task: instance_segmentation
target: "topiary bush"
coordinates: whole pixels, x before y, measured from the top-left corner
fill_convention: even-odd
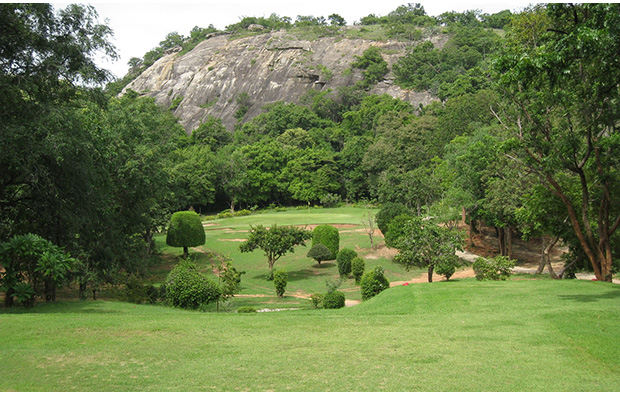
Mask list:
[[[317,261],[318,265],[320,265],[322,261],[327,260],[332,256],[332,252],[323,244],[314,244],[307,253],[307,257],[311,258]]]
[[[379,265],[372,270],[366,273],[362,277],[360,283],[362,298],[364,301],[369,299],[373,297],[389,287],[389,281],[385,278],[383,269]]]
[[[193,309],[198,309],[201,305],[210,303],[219,300],[221,294],[221,290],[217,283],[216,283],[197,271],[195,264],[185,260],[181,260],[168,275],[166,283],[166,301],[173,306],[177,307]]]
[[[188,247],[194,247],[204,245],[206,241],[206,235],[199,215],[192,211],[181,211],[173,214],[169,225],[166,240],[166,244],[173,247],[183,247],[184,250],[183,259],[187,259],[188,253]]]
[[[282,297],[285,291],[285,290],[287,283],[287,277],[288,277],[287,273],[283,270],[279,269],[275,269],[274,271],[273,269],[273,278],[274,284],[276,291],[276,293],[278,297]]]
[[[353,275],[355,279],[355,284],[359,284],[365,270],[365,262],[363,258],[359,257],[356,257],[351,260],[351,272]]]
[[[413,215],[410,209],[404,205],[400,203],[385,203],[377,213],[375,217],[377,226],[385,237],[389,229],[389,223],[397,216],[402,214]]]
[[[318,244],[322,244],[326,246],[332,253],[329,258],[324,259],[326,260],[335,260],[339,250],[339,234],[338,229],[333,226],[329,225],[319,225],[313,230],[312,235],[312,246]]]
[[[346,276],[351,273],[351,261],[358,256],[357,252],[349,248],[343,248],[337,255],[338,269],[341,277]]]
[[[485,280],[492,280],[497,281],[501,280],[505,281],[511,276],[511,269],[515,266],[516,260],[511,260],[504,256],[498,256],[493,258],[488,259],[480,257],[472,265],[474,271],[476,275],[476,279],[480,281]]]
[[[343,292],[339,291],[333,291],[326,293],[323,297],[323,308],[328,309],[337,309],[345,307],[345,296]]]

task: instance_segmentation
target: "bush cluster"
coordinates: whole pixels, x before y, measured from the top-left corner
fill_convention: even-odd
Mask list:
[[[476,279],[480,281],[485,280],[492,280],[497,281],[501,280],[505,281],[511,276],[511,269],[515,266],[516,260],[511,260],[504,256],[498,256],[493,258],[488,259],[480,257],[473,264],[473,269],[476,275]]]
[[[159,300],[161,296],[160,289],[156,288],[153,284],[146,283],[136,275],[130,275],[120,293],[120,299],[127,302],[139,304],[145,303],[154,304]]]
[[[173,306],[182,308],[197,309],[203,305],[219,300],[221,293],[221,289],[216,283],[197,271],[195,264],[189,261],[181,260],[168,275],[166,285],[166,301]]]
[[[345,307],[345,296],[343,292],[339,291],[333,291],[325,294],[322,300],[323,304],[323,308],[328,309],[336,309],[340,308]]]
[[[257,313],[257,312],[256,308],[251,307],[247,306],[242,306],[244,307],[240,307],[237,311],[239,313]]]
[[[362,276],[360,283],[362,298],[364,301],[369,299],[373,297],[389,287],[389,282],[384,275],[383,267],[377,266],[373,270],[366,273]]]
[[[352,260],[358,256],[357,252],[349,248],[343,248],[337,255],[338,268],[340,276],[344,277],[351,273],[352,268],[351,265]]]

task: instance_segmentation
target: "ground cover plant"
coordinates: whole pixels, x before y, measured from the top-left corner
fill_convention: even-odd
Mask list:
[[[4,364],[0,382],[1,391],[455,391],[615,391],[620,385],[620,367],[617,363],[620,314],[617,307],[620,290],[616,284],[586,281],[557,281],[515,276],[506,282],[482,282],[471,279],[393,287],[357,306],[338,310],[318,309],[251,314],[226,313],[212,314],[165,307],[103,301],[80,301],[38,305],[33,309],[0,309],[0,331],[7,340],[0,344]]]

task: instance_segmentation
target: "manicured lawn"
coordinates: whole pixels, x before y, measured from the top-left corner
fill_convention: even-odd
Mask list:
[[[249,216],[219,219],[205,222],[207,241],[205,246],[193,250],[191,257],[205,273],[211,275],[213,258],[217,256],[229,256],[237,269],[246,272],[242,277],[240,295],[266,295],[275,296],[275,290],[272,282],[265,279],[268,272],[267,261],[262,251],[256,250],[251,253],[241,253],[238,247],[247,236],[251,225],[263,225],[268,227],[277,224],[281,226],[308,226],[328,223],[338,227],[340,234],[340,248],[350,248],[356,250],[360,256],[365,257],[367,271],[379,265],[384,268],[386,276],[390,281],[409,280],[419,275],[424,270],[414,269],[408,271],[401,265],[384,256],[385,248],[371,251],[369,238],[361,224],[362,216],[369,211],[364,208],[345,207],[333,209],[290,210],[278,212],[274,211]],[[290,253],[279,259],[274,267],[284,269],[289,275],[286,295],[306,296],[315,292],[325,292],[327,280],[332,281],[340,280],[336,261],[323,262],[320,266],[306,255],[311,245],[310,239],[305,245],[296,247],[294,253]],[[165,245],[165,235],[156,235],[156,242],[172,265],[182,253],[182,248],[171,248]],[[343,279],[340,290],[344,292],[348,299],[362,300],[359,289],[352,277]],[[165,282],[166,271],[155,271],[155,283]],[[303,299],[297,300],[298,307],[308,307],[309,303]],[[383,237],[375,235],[375,244],[383,243]],[[242,298],[235,298],[231,303],[235,308]],[[244,300],[240,305],[247,304]]]
[[[251,314],[195,312],[163,307],[104,301],[41,303],[31,310],[0,310],[0,353],[3,363],[0,385],[2,391],[434,391],[617,391],[620,386],[620,286],[612,284],[574,280],[557,281],[516,277],[509,282],[478,282],[473,279],[395,287],[360,305],[340,310],[306,310]]]

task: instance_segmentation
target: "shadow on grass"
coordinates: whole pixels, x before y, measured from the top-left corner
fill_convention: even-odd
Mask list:
[[[559,299],[570,300],[583,303],[590,303],[595,302],[606,299],[620,299],[620,290],[615,290],[606,293],[597,295],[593,294],[579,295],[558,295]]]

